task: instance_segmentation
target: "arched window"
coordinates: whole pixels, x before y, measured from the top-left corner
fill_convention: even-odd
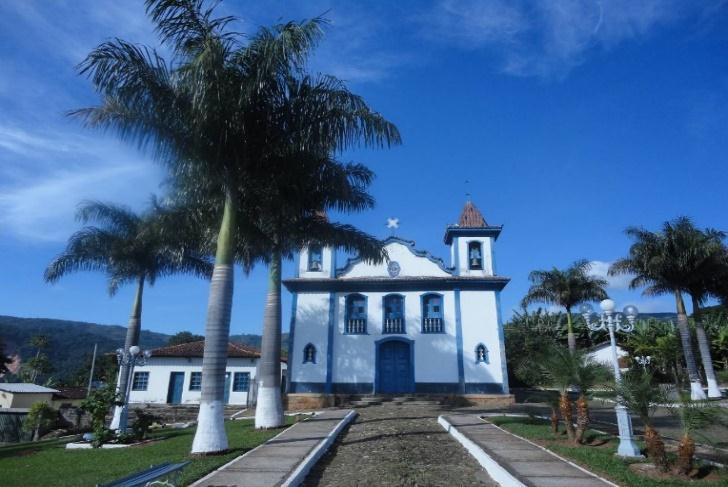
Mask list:
[[[345,329],[345,334],[367,334],[367,302],[366,297],[360,294],[351,294],[346,297],[346,306]]]
[[[323,270],[322,263],[322,250],[321,246],[311,246],[308,251],[308,271],[318,272]]]
[[[444,333],[443,306],[443,299],[441,295],[437,294],[427,294],[422,297],[422,333]]]
[[[482,363],[489,364],[489,353],[487,348],[481,343],[476,346],[475,353],[476,363]]]
[[[470,241],[468,244],[468,261],[469,269],[474,270],[482,270],[483,268],[482,246],[480,242],[474,241]]]
[[[309,342],[304,348],[304,358],[303,363],[316,363],[316,349],[314,345]]]
[[[406,333],[405,326],[404,303],[404,299],[403,295],[393,294],[384,297],[383,308],[384,308],[383,329],[383,333],[388,334],[399,334]]]

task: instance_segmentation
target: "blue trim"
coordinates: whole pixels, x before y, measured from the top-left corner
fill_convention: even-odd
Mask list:
[[[444,239],[444,243],[449,246],[455,236],[472,236],[491,237],[497,239],[502,230],[502,226],[471,227],[460,227],[456,225],[451,225],[446,228]]]
[[[304,364],[309,363],[315,364],[317,363],[316,358],[316,356],[318,352],[316,348],[313,344],[309,342],[304,346],[303,351],[303,359],[302,363]],[[313,350],[313,354],[312,360],[308,360],[308,351],[310,346]]]
[[[288,345],[288,366],[286,375],[287,381],[287,390],[289,390],[293,373],[294,342],[297,307],[297,299],[298,293],[292,293],[292,307],[289,330]]]
[[[364,335],[368,334],[368,296],[360,293],[350,293],[345,296],[344,300],[345,308],[345,314],[343,328],[343,334],[348,335]],[[355,297],[359,297],[363,298],[365,303],[364,332],[362,333],[349,333],[347,330],[347,325],[350,318],[350,299]]]
[[[459,255],[459,237],[455,237],[453,241],[454,249],[454,263],[453,263],[455,271],[455,275],[459,276],[460,274]]]
[[[380,348],[383,343],[394,341],[398,341],[406,343],[409,345],[410,355],[410,377],[412,377],[412,382],[408,391],[398,391],[403,393],[410,392],[414,392],[416,389],[415,385],[416,383],[415,373],[414,340],[401,336],[389,336],[376,341],[375,342],[375,372],[374,393],[378,393],[381,389],[379,368],[380,352]]]
[[[502,373],[503,389],[505,393],[509,393],[509,384],[505,347],[504,330],[504,326],[502,318],[500,296],[500,292],[495,292],[496,302],[497,319],[498,329],[498,335],[500,350],[500,356]]]
[[[401,294],[397,293],[390,293],[383,296],[382,299],[382,329],[381,333],[389,335],[390,334],[407,334],[406,305],[405,296]],[[384,325],[386,317],[386,302],[387,298],[392,296],[397,296],[401,298],[402,304],[402,309],[403,331],[400,333],[384,333]]]
[[[444,261],[440,258],[432,256],[428,251],[419,250],[415,249],[415,241],[407,240],[392,236],[382,242],[384,246],[393,243],[398,243],[403,245],[408,248],[413,255],[426,258],[437,265],[440,269],[450,275],[454,275],[453,268],[446,267]],[[344,267],[336,269],[335,277],[341,277],[350,271],[354,265],[362,262],[362,257],[357,256],[348,259]]]
[[[420,307],[421,313],[420,332],[423,334],[441,334],[445,333],[445,302],[444,295],[440,293],[433,292],[429,292],[420,295]],[[424,321],[426,317],[425,299],[430,296],[435,296],[440,298],[441,302],[441,314],[442,328],[440,332],[424,332]]]
[[[454,290],[455,311],[456,333],[457,358],[458,372],[458,381],[460,385],[460,391],[464,391],[464,369],[463,346],[463,335],[461,314],[460,293],[459,289]]]
[[[489,350],[482,342],[477,344],[474,350],[475,358],[475,363],[477,364],[481,363],[485,364],[489,364],[490,363],[489,356]],[[483,360],[479,359],[479,348],[482,347],[483,349]]]
[[[327,349],[326,378],[326,392],[330,393],[332,386],[333,358],[334,324],[335,326],[335,312],[336,296],[334,293],[330,293],[329,302],[329,321],[328,326]]]
[[[420,383],[414,382],[414,392],[420,394],[459,394],[462,386],[458,383]],[[366,382],[359,383],[332,383],[332,389],[334,394],[367,394],[372,393],[374,384]],[[466,394],[504,394],[502,384],[496,383],[466,383],[465,388]],[[290,393],[307,393],[326,394],[326,384],[321,382],[292,382]]]
[[[510,279],[505,277],[497,276],[469,277],[454,277],[430,277],[424,278],[416,277],[394,278],[350,278],[346,279],[312,278],[286,279],[282,282],[290,292],[337,292],[341,293],[356,292],[381,292],[386,293],[410,291],[416,291],[425,292],[430,291],[467,290],[490,291],[500,291],[509,283]]]

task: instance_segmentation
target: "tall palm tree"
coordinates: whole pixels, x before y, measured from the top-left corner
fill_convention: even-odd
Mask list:
[[[100,271],[106,274],[108,281],[108,292],[112,297],[124,284],[133,283],[137,286],[131,310],[124,347],[125,351],[138,344],[141,327],[143,292],[145,284],[153,285],[158,278],[178,273],[186,273],[209,278],[213,268],[206,254],[196,244],[201,243],[179,223],[170,228],[166,225],[172,218],[177,223],[181,220],[175,216],[178,209],[163,206],[153,200],[150,208],[140,215],[123,206],[92,201],[82,202],[76,215],[83,224],[94,222],[98,226],[87,226],[70,236],[66,249],[49,264],[44,273],[45,281],[54,283],[67,274],[77,271]],[[127,389],[127,379],[126,366],[120,372],[119,389],[122,399]],[[116,407],[112,428],[118,425],[120,409]]]
[[[632,227],[627,228],[625,233],[634,240],[629,251],[629,257],[617,260],[610,268],[609,274],[631,274],[635,276],[630,283],[630,289],[645,287],[643,294],[650,296],[670,293],[674,295],[676,304],[678,326],[685,360],[691,385],[691,397],[696,400],[705,398],[695,359],[688,320],[682,293],[690,292],[707,257],[706,248],[695,243],[694,227],[687,217],[680,217],[671,222],[665,222],[660,232],[652,232],[642,228]]]
[[[276,102],[286,98],[290,80],[302,79],[307,56],[321,36],[323,19],[289,23],[261,29],[250,38],[226,29],[234,17],[214,17],[214,8],[206,8],[204,0],[146,0],[146,9],[162,41],[173,53],[172,63],[164,60],[155,50],[117,39],[105,42],[92,51],[80,67],[81,74],[87,74],[103,99],[100,106],[73,112],[90,126],[111,129],[123,138],[147,148],[169,167],[172,178],[185,180],[183,197],[215,211],[217,226],[211,233],[216,243],[216,257],[208,303],[200,411],[192,452],[203,454],[225,451],[228,445],[223,422],[224,375],[233,291],[233,262],[251,262],[260,257],[259,234],[247,235],[243,230],[256,228],[244,218],[255,213],[255,188],[295,167],[296,161],[286,157],[287,165],[272,172],[269,162],[280,158],[281,149],[295,144],[298,151],[321,154],[321,148],[343,150],[352,145],[383,146],[400,142],[397,128],[345,90],[333,90],[316,105],[310,103],[301,107],[300,124],[286,126],[291,105]],[[197,185],[186,184],[196,179]]]
[[[539,270],[533,271],[528,275],[531,285],[521,304],[525,307],[537,302],[552,304],[565,308],[567,317],[568,341],[569,350],[573,352],[576,350],[576,340],[573,329],[572,310],[574,306],[583,302],[604,300],[608,298],[605,288],[607,284],[606,280],[589,274],[591,266],[588,260],[580,260],[575,262],[569,267],[563,270],[554,267],[552,270]]]

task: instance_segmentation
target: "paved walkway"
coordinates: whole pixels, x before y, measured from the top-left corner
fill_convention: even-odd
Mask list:
[[[531,443],[502,430],[494,425],[484,422],[476,415],[444,415],[440,421],[443,427],[450,430],[453,435],[487,468],[490,475],[504,487],[523,485],[537,487],[603,487],[615,485],[596,477],[568,462]],[[443,418],[450,426],[443,424]]]
[[[324,446],[331,441],[337,428],[341,428],[351,410],[328,410],[305,421],[297,423],[274,438],[220,468],[192,485],[196,487],[269,487],[283,485],[293,477],[306,475],[301,471],[303,467],[312,456],[323,453]]]
[[[465,449],[437,424],[437,416],[445,412],[438,404],[406,403],[400,405],[387,402],[381,405],[357,408],[358,417],[338,439],[334,445],[312,470],[303,485],[307,487],[380,487],[425,486],[460,487],[464,486],[493,487],[497,486],[479,464]]]

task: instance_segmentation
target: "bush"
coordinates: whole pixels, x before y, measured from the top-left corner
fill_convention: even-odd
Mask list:
[[[51,429],[56,424],[58,417],[58,412],[45,402],[37,402],[32,405],[26,418],[23,424],[23,430],[29,432],[33,432],[33,441],[35,441],[45,432]]]
[[[132,426],[133,437],[138,440],[146,439],[147,433],[154,422],[158,420],[156,416],[141,409],[137,408],[134,412],[136,416],[136,420]]]
[[[118,396],[113,386],[108,386],[94,391],[81,403],[81,409],[87,412],[91,415],[92,420],[93,438],[91,443],[94,448],[98,448],[113,437],[113,433],[106,427],[105,418],[111,407],[123,404],[118,400]]]

